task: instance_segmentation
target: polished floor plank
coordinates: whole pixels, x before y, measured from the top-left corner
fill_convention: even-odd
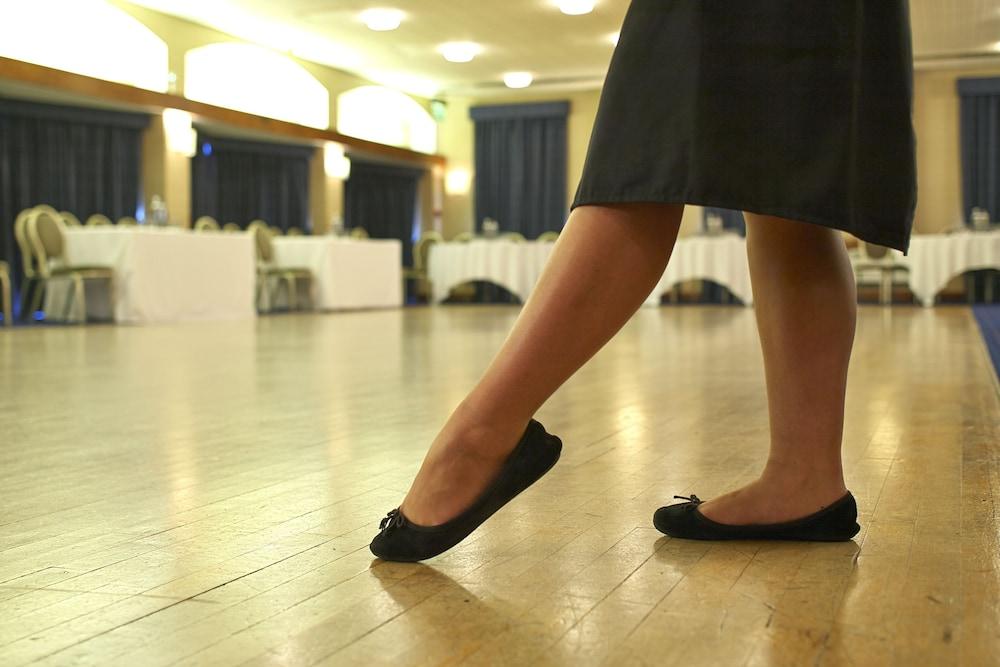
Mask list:
[[[733,307],[643,309],[612,343],[555,395],[538,417],[567,443],[560,466],[457,548],[425,565],[374,561],[366,547],[381,516],[401,499],[432,435],[500,346],[518,311],[507,307],[440,307],[431,309],[266,318],[258,322],[139,328],[113,327],[18,329],[0,334],[0,408],[6,443],[0,450],[0,654],[5,665],[651,664],[981,664],[1000,650],[1000,518],[1000,407],[995,379],[971,315],[966,309],[863,308],[851,375],[844,453],[848,484],[858,499],[862,531],[853,542],[838,544],[707,543],[667,539],[651,527],[652,511],[677,493],[708,497],[753,478],[766,456],[767,425],[759,348],[751,311]]]

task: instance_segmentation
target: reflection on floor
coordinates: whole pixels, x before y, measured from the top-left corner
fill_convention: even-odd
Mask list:
[[[452,552],[421,566],[375,562],[366,548],[380,518],[401,499],[432,435],[502,342],[518,310],[510,307],[438,307],[386,312],[264,318],[258,322],[146,328],[80,327],[0,331],[0,654],[5,665],[324,664],[824,664],[985,664],[1000,653],[1000,409],[987,353],[969,309],[863,308],[851,380],[844,456],[849,485],[860,503],[862,531],[851,544],[702,543],[667,539],[652,528],[650,515],[676,492],[709,498],[753,477],[765,458],[767,437],[761,364],[752,310],[726,307],[642,309],[624,331],[545,406],[538,418],[567,445],[555,470]]]

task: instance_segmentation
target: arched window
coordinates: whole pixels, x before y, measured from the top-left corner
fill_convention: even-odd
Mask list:
[[[407,148],[432,155],[437,149],[437,126],[432,116],[415,100],[398,91],[380,86],[364,86],[342,93],[338,99],[337,131],[343,134],[384,144]]]
[[[168,86],[168,51],[166,43],[140,22],[125,12],[101,0],[31,0],[27,2],[0,2],[0,56],[19,60],[57,69],[165,93]]]
[[[227,108],[325,130],[329,126],[329,93],[323,85],[301,66],[292,60],[261,47],[240,43],[219,43],[193,49],[185,54],[184,95],[189,99]]]

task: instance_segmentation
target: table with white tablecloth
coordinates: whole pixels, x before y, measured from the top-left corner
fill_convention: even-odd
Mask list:
[[[524,303],[537,282],[553,248],[555,243],[533,241],[519,242],[502,239],[476,239],[466,242],[434,243],[430,249],[428,263],[428,276],[431,283],[433,302],[440,302],[447,298],[452,288],[471,281],[484,281],[506,288]]]
[[[402,268],[402,243],[395,239],[356,239],[328,236],[290,236],[274,238],[273,243],[275,265],[281,268],[296,269],[308,269],[312,274],[313,303],[317,309],[330,310],[400,307],[403,303]]]
[[[949,234],[920,234],[912,236],[907,257],[898,258],[898,263],[908,268],[909,287],[919,301],[925,306],[933,305],[936,295],[954,278],[968,271],[987,269],[1000,269],[1000,231],[977,232],[963,231]]]
[[[107,227],[69,229],[65,231],[65,261],[70,266],[110,267],[113,271],[113,312],[107,289],[99,280],[88,281],[87,294],[87,317],[131,324],[243,319],[256,317],[254,298],[256,274],[253,238],[246,234],[194,233],[174,227]],[[70,288],[65,280],[53,279],[47,291],[45,311],[57,316],[61,314]],[[80,318],[78,303],[74,317]]]
[[[668,292],[676,285],[693,280],[710,280],[729,289],[743,304],[749,306],[753,301],[745,238],[738,234],[691,236],[678,239],[663,275],[645,303],[648,306],[658,306],[663,294]]]
[[[500,239],[479,239],[468,242],[435,243],[430,250],[428,271],[434,302],[443,301],[454,287],[473,280],[490,282],[509,290],[523,302],[527,299],[538,280],[553,248],[554,243],[534,242],[517,242]],[[661,295],[679,283],[690,280],[709,279],[726,287],[746,305],[753,303],[745,240],[734,233],[716,236],[692,236],[678,240],[671,259],[661,279],[646,301],[646,305],[658,305]]]

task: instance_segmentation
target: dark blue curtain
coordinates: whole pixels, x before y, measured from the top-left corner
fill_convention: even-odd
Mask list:
[[[960,100],[960,121],[963,203],[963,219],[969,224],[972,208],[979,207],[988,210],[992,220],[1000,219],[1000,77],[988,78],[959,79],[957,83]]]
[[[308,146],[263,143],[216,137],[199,130],[197,152],[192,161],[192,221],[202,216],[211,216],[221,224],[234,222],[244,227],[252,220],[259,219],[285,230],[291,227],[310,229],[309,188],[309,167],[315,148]]]
[[[38,104],[0,98],[0,257],[11,264],[15,281],[20,281],[21,263],[13,232],[14,219],[22,209],[45,203],[61,210],[68,210],[83,219],[95,213],[102,213],[114,219],[127,215],[136,217],[141,201],[141,152],[142,132],[149,122],[147,115],[71,107]]]
[[[408,266],[412,265],[412,249],[418,201],[418,184],[424,172],[419,169],[366,161],[351,155],[351,174],[345,184],[344,201],[345,228],[362,227],[374,238],[399,239],[403,244],[403,263]]]
[[[959,79],[957,85],[960,98],[960,123],[963,205],[963,218],[966,224],[971,224],[971,212],[975,206],[989,211],[991,221],[1000,219],[1000,77]],[[973,302],[984,301],[988,292],[1000,293],[1000,279],[996,271],[975,271],[966,276],[967,297]]]
[[[483,219],[489,217],[498,221],[501,230],[519,232],[532,239],[543,232],[562,229],[568,212],[566,197],[567,169],[567,130],[568,102],[550,103],[474,107],[469,114],[475,122],[475,204],[476,228],[481,229]]]

